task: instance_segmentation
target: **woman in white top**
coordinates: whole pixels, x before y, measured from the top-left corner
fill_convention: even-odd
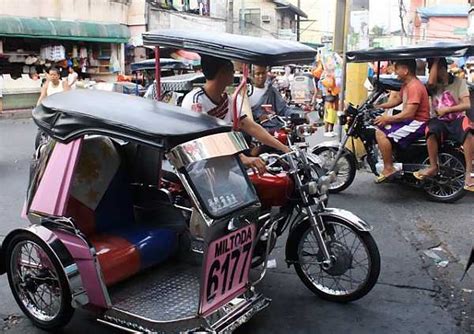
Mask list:
[[[59,71],[59,70],[53,67],[49,69],[47,79],[42,88],[40,96],[38,100],[37,105],[39,105],[44,98],[53,94],[69,90],[69,87],[66,81],[61,81]]]
[[[69,66],[68,69],[68,73],[67,82],[70,89],[75,89],[76,87],[76,82],[78,78],[78,74],[75,72],[72,66]]]

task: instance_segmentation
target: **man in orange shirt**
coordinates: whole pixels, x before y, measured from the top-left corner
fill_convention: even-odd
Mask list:
[[[396,61],[395,70],[398,77],[403,83],[399,95],[394,97],[391,101],[377,106],[379,108],[389,109],[403,103],[403,108],[401,113],[392,116],[385,114],[379,117],[375,120],[375,124],[380,128],[376,130],[376,139],[384,161],[384,167],[380,176],[376,179],[376,183],[380,183],[385,181],[398,172],[394,167],[392,154],[394,143],[402,148],[407,148],[411,143],[424,135],[426,124],[430,117],[428,92],[423,84],[416,76],[416,63],[414,59]]]

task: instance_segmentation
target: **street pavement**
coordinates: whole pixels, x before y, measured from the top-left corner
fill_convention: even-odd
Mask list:
[[[474,287],[474,268],[462,283],[460,278],[474,239],[474,197],[471,193],[455,204],[441,204],[427,201],[421,191],[396,184],[375,185],[371,174],[361,170],[357,175],[353,185],[341,194],[331,195],[328,206],[348,209],[374,226],[373,235],[380,249],[382,268],[378,283],[367,296],[358,301],[344,305],[326,302],[316,297],[302,284],[292,268],[287,268],[284,262],[284,238],[280,240],[272,256],[277,260],[277,268],[271,269],[259,288],[264,294],[272,299],[272,305],[239,329],[238,333],[454,333],[474,333],[473,317],[474,313],[473,291]],[[12,229],[28,225],[19,217],[28,179],[28,164],[32,152],[35,127],[31,120],[2,120],[0,125],[0,241]],[[14,301],[5,274],[0,279],[0,329],[8,333],[42,333],[25,318]],[[64,329],[63,333],[83,333],[90,330],[99,333],[114,333],[118,331],[99,324],[88,314],[82,311],[76,313],[70,325]],[[442,250],[436,251],[443,262],[433,259],[427,251],[437,247]],[[310,140],[313,143],[322,141],[320,133]]]

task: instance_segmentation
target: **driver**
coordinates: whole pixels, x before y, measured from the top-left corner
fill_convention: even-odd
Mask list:
[[[293,111],[288,106],[286,102],[274,86],[267,82],[267,69],[265,66],[257,65],[253,65],[253,84],[249,85],[248,95],[253,117],[261,122],[266,120],[273,114],[275,114],[283,117],[288,116]],[[281,123],[276,119],[271,119],[262,124],[262,127],[271,133],[275,130],[281,128]],[[271,105],[271,114],[262,106]]]
[[[230,123],[233,119],[231,103],[231,99],[225,91],[226,87],[233,83],[234,75],[234,68],[232,62],[228,60],[205,55],[201,55],[201,67],[207,83],[202,87],[195,88],[185,96],[182,103],[182,107],[186,109],[207,114],[224,120]],[[242,115],[239,120],[239,126],[241,130],[260,141],[260,142],[285,153],[291,151],[288,147],[277,140],[249,117]],[[259,173],[264,173],[266,169],[265,164],[260,158],[248,157],[241,153],[240,157],[244,165],[249,168],[257,169]]]
[[[383,104],[376,106],[377,108],[390,109],[403,103],[402,112],[398,114],[391,116],[386,113],[376,118],[375,124],[380,128],[376,130],[376,139],[383,158],[384,166],[382,173],[375,179],[376,183],[382,183],[392,177],[398,172],[393,165],[393,143],[399,145],[402,149],[408,147],[411,143],[424,135],[426,124],[430,117],[428,93],[424,85],[416,76],[416,63],[414,59],[396,61],[395,66],[395,71],[398,77],[403,83],[398,96],[394,96],[392,100]]]

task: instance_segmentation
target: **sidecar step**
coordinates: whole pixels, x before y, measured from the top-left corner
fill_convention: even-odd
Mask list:
[[[182,264],[178,265],[171,265],[151,271],[130,280],[119,286],[112,289],[111,294],[112,304],[115,309],[124,311],[133,314],[139,314],[141,317],[156,321],[169,321],[191,317],[197,314],[199,305],[199,296],[200,286],[199,282],[200,274],[200,267],[189,265]]]
[[[103,323],[128,329],[133,331],[144,332],[187,332],[193,330],[205,330],[217,332],[227,332],[232,331],[270,304],[270,299],[252,290],[234,299],[211,314],[204,317],[199,314],[200,273],[201,267],[187,264],[177,264],[159,268],[143,274],[112,288],[110,292],[113,307],[105,312],[100,319]]]

